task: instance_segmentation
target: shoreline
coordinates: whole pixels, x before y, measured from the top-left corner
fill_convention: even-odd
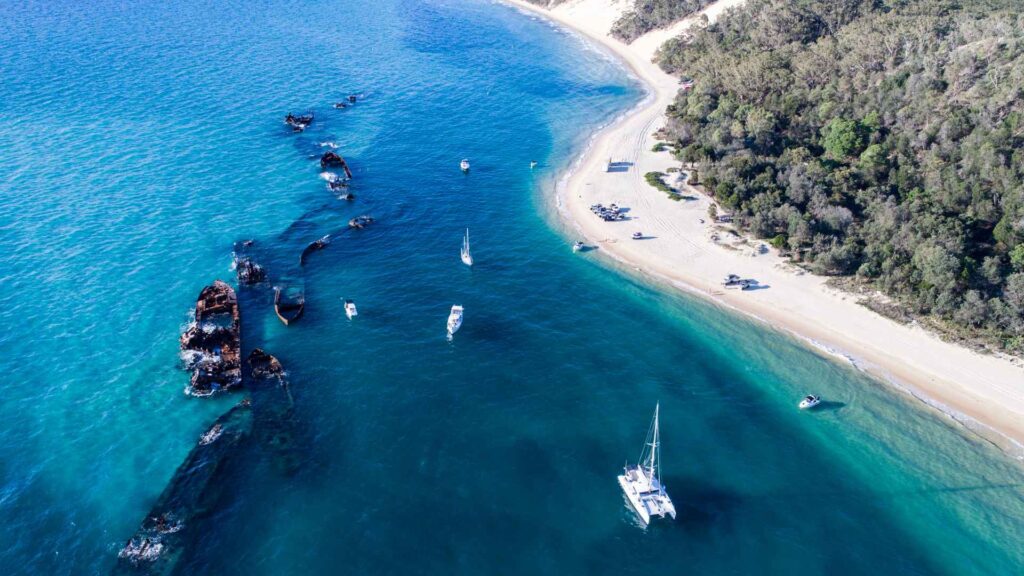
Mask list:
[[[578,0],[549,10],[520,0],[500,0],[507,5],[540,16],[583,36],[620,60],[645,88],[644,99],[592,134],[582,152],[555,181],[555,205],[563,222],[624,272],[696,296],[795,338],[826,358],[848,364],[937,411],[976,436],[994,444],[1018,460],[1024,460],[1024,369],[1019,361],[979,353],[945,341],[918,326],[898,324],[856,303],[857,296],[825,286],[826,278],[804,273],[775,253],[757,254],[746,240],[730,243],[710,239],[717,227],[705,221],[710,198],[687,186],[683,190],[698,199],[674,201],[647,184],[642,174],[680,166],[668,152],[652,152],[654,131],[666,124],[665,109],[678,92],[678,81],[650,61],[657,47],[689,26],[694,16],[663,30],[650,32],[627,46],[606,34],[622,6],[615,0]],[[724,291],[717,280],[731,272],[757,277],[768,289],[748,291]],[[590,204],[613,202],[630,209],[628,222],[600,222],[589,210]],[[710,19],[744,0],[720,0],[704,9]],[[605,171],[605,158],[631,162],[628,172],[611,174]],[[642,230],[648,240],[631,241],[632,232]]]

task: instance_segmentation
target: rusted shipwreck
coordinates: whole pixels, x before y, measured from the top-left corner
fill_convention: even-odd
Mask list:
[[[201,537],[200,520],[234,487],[227,469],[230,462],[239,457],[239,450],[252,434],[254,420],[250,402],[247,398],[223,415],[203,434],[158,499],[137,531],[120,551],[112,573],[116,575],[169,575],[175,573],[175,568],[190,545]]]
[[[202,290],[197,301],[195,312],[195,320],[182,335],[180,341],[182,356],[192,374],[186,393],[198,396],[208,396],[217,392],[231,389],[241,384],[240,314],[236,294],[232,287],[223,281],[218,280]]]
[[[361,215],[353,218],[348,222],[348,227],[356,229],[362,229],[374,222],[374,218],[370,216],[366,215]]]
[[[326,169],[332,167],[340,167],[344,171],[346,178],[351,179],[353,176],[351,171],[345,159],[333,151],[328,151],[323,154],[320,159],[320,164],[322,169]]]
[[[257,263],[255,259],[248,253],[255,243],[254,239],[240,241],[235,243],[233,254],[234,266],[236,273],[239,286],[255,285],[266,281],[268,276],[267,272],[264,267]]]
[[[235,265],[237,277],[239,285],[254,285],[266,281],[267,277],[267,271],[250,257],[246,256],[237,256],[235,259]]]
[[[330,235],[328,234],[319,239],[312,242],[304,249],[300,255],[299,264],[303,266],[308,256],[314,252],[324,249],[330,242]]]
[[[296,132],[302,132],[314,122],[314,114],[310,112],[304,115],[297,115],[289,113],[285,118],[285,123],[291,127]]]
[[[304,292],[300,291],[283,290],[279,287],[275,287],[274,309],[277,316],[286,326],[295,322],[304,314],[305,299]]]
[[[235,479],[264,454],[269,455],[272,468],[289,476],[297,471],[301,461],[295,440],[294,403],[284,367],[276,358],[260,349],[254,349],[248,357],[249,370],[245,385],[249,396],[220,417],[204,432],[143,520],[139,528],[120,551],[112,574],[117,575],[141,575],[164,576],[174,574],[191,549],[201,543],[205,522],[210,521],[210,512],[223,506],[232,496]]]

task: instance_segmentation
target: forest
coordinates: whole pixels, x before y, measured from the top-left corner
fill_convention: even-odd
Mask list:
[[[746,232],[768,241],[813,273],[841,277],[845,286],[879,293],[905,317],[920,320],[949,334],[1018,355],[1024,352],[1024,10],[1021,0],[749,0],[745,5],[662,46],[657,59],[664,69],[695,81],[668,109],[669,131],[678,158],[695,169],[704,187]],[[678,0],[681,10],[693,2]]]
[[[714,0],[635,0],[633,9],[626,12],[615,22],[611,30],[611,35],[628,42],[634,40],[640,36],[655,29],[665,27],[701,10]]]

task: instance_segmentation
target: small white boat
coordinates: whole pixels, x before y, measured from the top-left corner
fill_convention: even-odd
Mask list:
[[[641,232],[636,232],[632,234],[632,239],[637,240],[642,239],[643,237],[643,233]]]
[[[463,159],[460,163],[460,169],[465,173],[469,171],[470,167],[470,163],[468,159]]]
[[[344,302],[344,307],[346,315],[349,320],[358,315],[358,312],[355,304],[353,300],[347,299]]]
[[[459,305],[453,305],[447,321],[447,331],[448,339],[451,340],[454,334],[460,329],[463,318],[463,306]]]
[[[820,397],[816,395],[808,395],[801,400],[798,406],[801,410],[813,408],[821,403]]]
[[[661,481],[659,466],[660,449],[659,436],[659,404],[656,408],[653,420],[638,464],[625,466],[623,475],[618,476],[618,481],[625,495],[645,526],[649,524],[651,517],[656,516],[663,518],[667,515],[675,520],[676,510]]]
[[[460,255],[462,261],[465,265],[469,266],[473,266],[473,259],[470,250],[470,244],[469,240],[468,227],[465,232]]]
[[[538,165],[537,161],[531,161],[530,164],[530,168],[533,169]]]
[[[572,248],[574,253],[576,253],[580,251],[584,248],[585,245],[584,245],[583,241],[578,241],[574,243]]]

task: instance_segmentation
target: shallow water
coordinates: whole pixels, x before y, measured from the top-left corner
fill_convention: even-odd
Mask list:
[[[552,228],[550,185],[592,131],[639,100],[640,89],[615,62],[574,37],[510,8],[484,1],[414,0],[232,3],[213,0],[164,6],[66,5],[38,2],[0,4],[0,312],[5,392],[0,411],[0,574],[105,573],[201,432],[240,396],[198,400],[181,394],[188,377],[177,365],[177,337],[203,284],[229,278],[232,242],[249,237],[277,283],[305,283],[307,316],[287,329],[273,316],[268,289],[242,292],[244,345],[274,352],[288,367],[297,405],[300,472],[283,477],[258,452],[233,475],[234,492],[204,524],[202,543],[183,560],[182,573],[522,574],[545,573],[1013,574],[1024,570],[1024,478],[1018,464],[903,396],[776,333],[689,297],[666,295],[610,270],[593,254],[572,255],[567,238]],[[662,405],[664,478],[681,516],[642,530],[625,506],[614,477],[626,459],[636,459],[655,403]],[[311,158],[334,141],[356,171],[352,205],[332,198]],[[299,269],[301,248],[364,212],[379,222],[359,233],[343,232]],[[290,134],[280,122],[284,112],[315,108],[318,123],[303,135]],[[444,320],[454,302],[466,306],[465,325],[450,345],[444,339]],[[457,252],[464,227],[470,227],[477,266],[461,266]],[[795,401],[812,390],[830,401],[823,411],[799,413]],[[351,91],[365,95],[353,108],[336,112],[329,105]],[[356,299],[360,317],[346,321],[340,299]],[[473,161],[469,176],[457,170],[462,156]]]

